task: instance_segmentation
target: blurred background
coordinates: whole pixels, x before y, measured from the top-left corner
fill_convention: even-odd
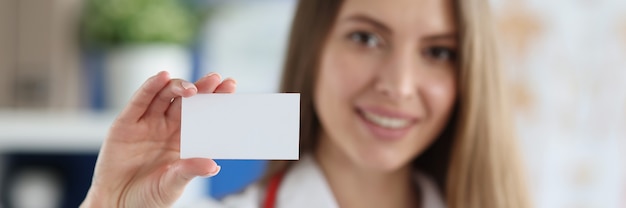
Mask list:
[[[76,207],[82,200],[89,186],[98,150],[115,115],[142,81],[158,71],[166,70],[176,77],[194,80],[208,72],[215,71],[238,79],[238,92],[277,92],[288,32],[296,0],[60,0],[0,0],[0,207]],[[547,208],[562,207],[626,207],[626,85],[626,0],[551,0],[492,0],[509,93],[515,108],[517,130],[525,157],[531,188],[537,207]],[[238,190],[258,178],[264,166],[265,161],[230,161],[217,161],[223,167],[221,174],[211,179],[195,179],[177,205],[182,205],[207,196],[219,198]]]

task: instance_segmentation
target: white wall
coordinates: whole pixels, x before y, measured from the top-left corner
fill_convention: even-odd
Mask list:
[[[626,124],[626,0],[583,1],[553,0],[549,1],[529,0],[493,0],[502,44],[502,51],[516,110],[518,131],[525,151],[533,193],[539,208],[573,207],[626,207]]]
[[[290,0],[267,0],[261,1],[235,0],[233,1],[222,1],[214,10],[215,12],[208,21],[204,32],[207,39],[203,45],[205,53],[203,73],[215,71],[220,73],[225,77],[235,77],[238,82],[238,92],[274,92],[278,90],[280,76],[282,69],[289,29],[296,1]]]

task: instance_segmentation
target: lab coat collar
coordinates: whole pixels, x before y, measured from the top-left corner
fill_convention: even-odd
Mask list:
[[[339,207],[334,198],[332,192],[323,175],[323,174],[311,155],[307,155],[300,158],[300,161],[287,172],[280,186],[277,201],[277,205],[282,208],[297,207],[314,207],[337,208]]]
[[[312,156],[308,155],[302,157],[298,163],[287,172],[279,189],[277,201],[277,205],[282,208],[297,207],[318,207],[337,208],[339,207],[325,178],[321,170]],[[422,208],[446,208],[441,195],[434,183],[428,176],[416,171],[415,176],[415,181],[420,188],[422,195]]]

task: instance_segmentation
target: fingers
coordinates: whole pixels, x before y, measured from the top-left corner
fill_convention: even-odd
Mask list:
[[[175,123],[179,125],[180,125],[181,118],[182,98],[178,97],[173,100],[166,112],[165,115]]]
[[[201,78],[195,83],[198,89],[198,93],[205,93],[203,94],[209,93],[213,93],[221,81],[221,77],[219,74],[215,73],[210,73],[205,76]]]
[[[167,85],[156,95],[146,113],[146,115],[156,115],[160,116],[165,114],[166,111],[170,106],[174,98],[179,97],[189,97],[195,95],[197,92],[197,87],[192,83],[179,79],[171,79]]]
[[[235,80],[231,78],[227,78],[218,86],[217,87],[214,92],[217,93],[234,93],[236,89],[236,84],[237,86],[236,80]]]
[[[226,79],[220,83],[221,79],[220,75],[216,73],[210,73],[203,77],[194,84],[180,79],[170,79],[168,72],[160,72],[160,73],[148,79],[132,98],[130,103],[123,112],[119,118],[124,119],[138,120],[144,115],[165,115],[171,118],[180,120],[180,112],[181,100],[174,98],[192,96],[197,93],[233,93],[236,89],[236,81],[230,78]]]
[[[216,164],[214,160],[205,158],[193,158],[189,159],[180,160],[173,164],[164,176],[163,185],[162,187],[168,187],[168,190],[176,190],[182,192],[189,181],[198,176],[203,177],[211,177],[216,175],[220,172],[221,167]]]
[[[204,77],[204,78],[195,83],[198,88],[199,92],[206,94],[211,93],[234,93],[236,89],[236,80],[229,78],[225,80],[217,85],[216,84],[220,76],[216,74],[217,75],[213,77],[208,75]],[[177,97],[172,103],[166,113],[166,115],[175,121],[181,121],[181,112],[182,100]]]
[[[194,83],[197,88],[197,92],[204,94],[213,93],[220,84],[221,80],[221,76],[216,73],[209,73]],[[166,116],[175,121],[180,121],[182,100],[183,99],[177,98],[172,101],[172,102],[168,109],[167,108]]]
[[[168,72],[162,71],[156,75],[148,79],[135,93],[131,99],[129,103],[123,110],[119,117],[120,120],[135,121],[139,120],[142,116],[146,112],[155,96],[160,92],[163,87],[165,87],[170,79]]]

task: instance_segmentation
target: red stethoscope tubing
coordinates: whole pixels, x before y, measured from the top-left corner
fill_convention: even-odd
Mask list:
[[[268,183],[266,189],[266,194],[263,206],[263,208],[275,208],[278,190],[279,187],[281,182],[284,175],[284,173],[278,173],[273,176]]]

